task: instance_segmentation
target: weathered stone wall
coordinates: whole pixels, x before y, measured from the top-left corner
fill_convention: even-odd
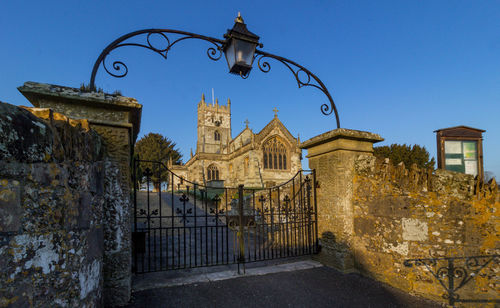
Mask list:
[[[354,262],[352,254],[352,241],[354,233],[352,200],[353,190],[354,163],[359,155],[371,156],[373,151],[373,143],[383,140],[380,136],[367,132],[344,129],[336,129],[312,138],[301,144],[302,148],[307,149],[310,169],[316,169],[317,193],[318,235],[322,249],[317,257],[320,262],[346,272],[354,270]]]
[[[75,88],[32,82],[26,82],[19,90],[35,107],[48,108],[73,119],[83,119],[89,123],[91,129],[98,133],[107,150],[108,164],[119,165],[119,171],[106,169],[110,174],[106,174],[107,195],[110,199],[105,200],[106,208],[104,212],[105,218],[104,231],[105,239],[103,272],[104,270],[104,289],[103,293],[105,305],[118,305],[127,303],[130,299],[131,287],[131,234],[130,229],[132,218],[132,205],[130,199],[131,175],[131,157],[133,146],[139,132],[142,107],[135,99],[119,95],[93,92],[84,92]],[[120,185],[115,185],[107,182],[108,176],[112,179],[115,175],[120,177]]]
[[[387,160],[377,160],[371,155],[359,155],[355,160],[353,184],[353,212],[354,234],[353,245],[355,265],[358,269],[367,274],[401,289],[438,300],[443,300],[442,296],[444,290],[425,267],[406,267],[402,264],[405,259],[420,258],[473,256],[500,253],[500,196],[497,185],[494,181],[489,184],[482,184],[474,180],[473,176],[442,170],[419,170],[415,165],[408,169],[402,164],[395,167]],[[497,298],[500,291],[500,269],[498,264],[493,263],[474,279],[458,291],[460,298],[479,299]]]
[[[302,143],[301,147],[308,150],[309,166],[316,170],[317,190],[318,234],[322,249],[317,256],[318,260],[325,264],[347,272],[358,271],[398,288],[436,300],[443,301],[442,295],[446,291],[425,267],[406,267],[403,262],[408,259],[443,257],[461,257],[500,254],[500,195],[497,183],[482,184],[474,180],[472,176],[441,170],[420,170],[413,166],[408,169],[401,165],[394,167],[388,160],[377,161],[373,155],[373,143],[383,140],[380,136],[367,132],[344,129],[336,129],[314,137]],[[467,267],[463,259],[456,261],[455,266],[469,268],[467,278],[475,278],[459,289],[458,294],[462,299],[497,299],[500,292],[500,267],[494,262],[478,275],[470,276],[470,268],[474,268],[474,261]],[[440,260],[434,270],[447,265],[445,260]],[[455,288],[460,283],[461,277],[457,277]]]
[[[119,199],[120,185],[119,165],[107,159],[102,141],[98,134],[90,129],[87,120],[73,120],[47,109],[32,109],[31,111],[0,102],[0,262],[2,270],[0,274],[0,306],[27,307],[52,307],[57,306],[90,307],[99,306],[102,302],[103,270],[103,257],[105,249],[110,251],[120,244],[117,233],[126,231],[109,232],[110,214],[124,207]]]
[[[127,193],[130,189],[131,173],[130,169],[132,148],[139,131],[142,107],[135,99],[114,94],[91,92],[83,92],[76,88],[32,82],[26,82],[19,90],[35,107],[52,109],[53,111],[74,119],[83,119],[87,120],[91,128],[99,133],[107,147],[107,151],[110,158],[120,163],[120,167],[122,179],[122,189]]]
[[[121,172],[121,164],[113,159],[110,159],[105,161],[105,174],[104,183],[105,187],[104,204],[104,219],[105,223],[103,228],[104,236],[103,278],[104,278],[103,298],[105,306],[123,305],[129,301],[131,293],[131,228],[132,224],[129,192],[122,189],[123,180],[123,176]]]

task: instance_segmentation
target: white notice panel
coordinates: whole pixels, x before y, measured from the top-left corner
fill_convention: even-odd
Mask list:
[[[465,172],[466,174],[470,174],[476,176],[478,172],[477,171],[477,160],[467,160],[463,163],[465,163]]]
[[[445,141],[445,154],[461,154],[462,152],[462,142],[460,141]]]
[[[462,159],[458,158],[446,158],[445,163],[447,165],[462,165]]]

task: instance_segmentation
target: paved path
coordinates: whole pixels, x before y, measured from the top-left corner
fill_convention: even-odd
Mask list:
[[[343,274],[331,268],[320,266],[301,270],[277,272],[271,266],[264,269],[253,269],[257,272],[262,271],[258,275],[241,277],[229,279],[224,279],[214,274],[208,279],[198,282],[192,277],[190,284],[158,288],[134,292],[132,302],[127,307],[260,307],[381,307],[441,307],[439,304],[410,295],[357,274]],[[270,274],[262,274],[267,270]]]

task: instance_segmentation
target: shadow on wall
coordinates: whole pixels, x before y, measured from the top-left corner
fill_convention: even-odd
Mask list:
[[[373,275],[371,270],[364,267],[364,264],[356,261],[355,250],[349,248],[349,245],[344,242],[337,242],[334,232],[326,231],[321,234],[320,243],[320,253],[314,258],[330,267],[338,269],[344,269],[348,266],[353,266],[348,269],[343,271],[343,277],[339,277],[339,283],[347,290],[363,290],[363,298],[367,299],[375,305],[377,305],[383,302],[390,306],[401,307],[417,307],[423,305],[426,307],[441,307],[441,304],[420,298],[408,296],[408,292],[401,291],[401,288],[395,288],[382,279],[377,275]],[[377,260],[376,264],[383,260]],[[385,260],[389,262],[392,260]],[[367,279],[371,278],[375,280]]]
[[[334,233],[330,231],[326,231],[322,233],[319,239],[320,247],[319,255],[317,256],[319,261],[325,265],[339,269],[345,272],[356,271],[353,266],[354,265],[351,251],[346,243],[337,241],[336,237]]]
[[[495,296],[498,280],[498,265],[500,261],[500,255],[478,257],[434,258],[404,260],[396,255],[378,252],[366,247],[355,244],[351,250],[345,242],[337,242],[334,234],[330,231],[322,232],[320,253],[314,258],[326,265],[338,269],[345,269],[351,260],[353,267],[342,272],[351,275],[361,274],[366,277],[372,278],[383,283],[383,287],[387,290],[389,296],[396,291],[393,287],[411,294],[429,298],[437,302],[447,302],[450,306],[462,302],[490,304],[498,303],[499,299]],[[449,277],[447,273],[454,273]],[[435,303],[438,308],[440,304]]]
[[[500,252],[498,227],[500,223],[498,216],[500,206],[497,182],[482,183],[469,175],[443,170],[421,170],[413,166],[408,169],[403,165],[394,166],[388,161],[366,156],[356,162],[353,183],[352,215],[353,234],[348,243],[327,244],[333,248],[333,254],[342,261],[348,253],[342,250],[348,250],[353,259],[353,267],[366,275],[408,292],[419,294],[437,301],[449,301],[450,296],[456,300],[467,299],[494,302],[499,302],[499,284],[499,257],[494,257],[492,261],[480,271],[476,271],[487,258],[466,258],[481,255],[498,256]],[[425,264],[414,264],[409,268],[404,260],[421,258],[436,259]],[[448,273],[454,277],[454,286],[450,289]],[[325,232],[324,237],[335,242],[335,236]],[[454,258],[454,268],[449,267],[450,257]]]

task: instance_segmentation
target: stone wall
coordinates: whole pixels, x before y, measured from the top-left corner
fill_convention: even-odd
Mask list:
[[[457,257],[500,254],[500,196],[497,183],[493,181],[488,184],[482,184],[474,180],[473,176],[442,170],[419,170],[415,165],[407,169],[402,163],[395,167],[387,160],[377,160],[371,155],[359,155],[355,163],[353,183],[353,212],[354,234],[353,245],[355,266],[366,274],[401,289],[437,300],[443,300],[442,295],[445,290],[424,267],[405,267],[402,262],[406,259],[444,257]],[[479,299],[488,299],[497,298],[500,291],[500,269],[498,264],[493,263],[482,271],[478,276],[458,291],[460,298]],[[463,266],[459,259],[455,266]]]
[[[310,139],[301,144],[301,147],[308,150],[309,167],[316,170],[317,190],[318,234],[322,248],[318,258],[322,263],[344,271],[351,271],[355,268],[352,253],[352,239],[354,234],[352,201],[353,195],[353,187],[354,163],[359,155],[366,155],[371,156],[373,151],[373,143],[383,140],[380,136],[367,132],[344,129],[335,129]]]
[[[131,234],[130,229],[132,218],[132,205],[130,199],[131,177],[131,157],[133,146],[139,132],[142,107],[135,99],[114,94],[91,92],[83,92],[79,89],[56,85],[31,82],[27,82],[18,90],[36,107],[47,108],[73,119],[82,119],[89,123],[90,128],[98,133],[107,150],[108,165],[119,165],[119,170],[106,169],[106,176],[107,194],[105,215],[104,234],[105,241],[104,260],[104,305],[118,305],[127,303],[130,299],[131,287]],[[116,176],[120,177],[119,185],[107,182],[108,179],[112,179]]]
[[[0,262],[2,270],[0,274],[0,305],[17,307],[36,306],[52,307],[57,306],[89,307],[100,306],[102,302],[103,272],[103,260],[105,251],[111,251],[121,244],[117,233],[126,231],[108,232],[109,223],[124,206],[120,200],[120,178],[119,165],[107,159],[105,148],[99,135],[89,128],[87,120],[73,120],[47,109],[32,109],[31,111],[0,102]]]
[[[346,272],[357,271],[398,288],[442,302],[445,290],[425,266],[405,267],[404,261],[410,259],[445,257],[464,257],[500,254],[500,196],[498,185],[494,182],[487,184],[476,182],[472,176],[441,170],[419,170],[414,166],[407,168],[402,164],[395,167],[387,160],[376,160],[373,154],[373,143],[383,140],[380,136],[367,132],[344,129],[336,129],[312,138],[301,144],[302,148],[307,149],[310,167],[316,170],[317,188],[318,232],[321,250],[316,258],[323,263]],[[463,299],[497,299],[500,292],[500,269],[497,259],[477,275],[470,276],[474,261],[467,267],[465,259],[454,261],[456,266],[468,269],[468,278],[475,277],[456,293]],[[435,265],[435,271],[446,264],[447,260],[440,260]],[[463,280],[458,276],[455,287]]]

